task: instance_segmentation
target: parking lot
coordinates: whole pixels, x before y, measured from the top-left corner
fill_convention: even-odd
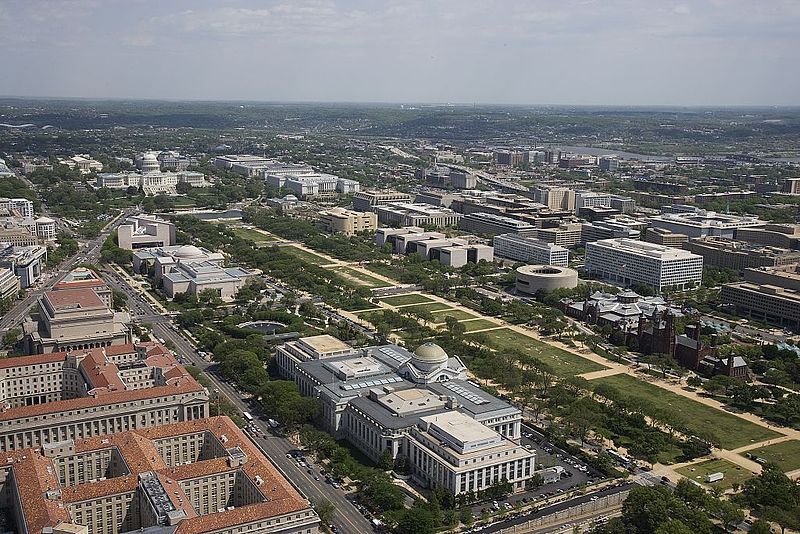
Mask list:
[[[557,495],[567,492],[572,488],[588,483],[598,481],[604,477],[588,465],[547,441],[543,435],[530,427],[523,425],[521,443],[527,448],[536,452],[536,470],[549,467],[561,466],[564,470],[561,478],[557,481],[544,484],[537,488],[524,492],[511,495],[502,500],[477,503],[473,508],[473,514],[479,518],[483,513],[495,511],[502,509],[508,510],[512,509],[517,505],[527,505]]]

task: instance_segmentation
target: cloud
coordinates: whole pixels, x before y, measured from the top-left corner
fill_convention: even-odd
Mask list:
[[[795,103],[800,96],[800,63],[794,51],[800,48],[800,1],[774,0],[752,4],[749,0],[665,1],[615,0],[500,0],[247,0],[11,0],[0,3],[0,40],[7,71],[16,75],[0,77],[0,94],[193,98],[440,101],[544,103],[744,103],[758,93],[747,78],[757,74],[763,103]],[[71,75],[61,65],[79,65],[93,69],[92,81]],[[140,72],[156,73],[160,83],[152,85]]]

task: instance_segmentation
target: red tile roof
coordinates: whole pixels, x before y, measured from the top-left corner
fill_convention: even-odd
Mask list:
[[[139,429],[110,435],[78,440],[75,445],[76,454],[114,447],[118,449],[131,473],[123,476],[61,488],[53,464],[37,450],[31,449],[9,453],[23,504],[23,512],[30,532],[40,532],[43,527],[52,526],[62,521],[70,522],[65,505],[133,491],[138,487],[138,474],[154,470],[176,507],[183,510],[187,517],[178,524],[177,534],[201,534],[295,512],[310,511],[308,503],[282,476],[275,467],[228,417],[214,417],[151,428]],[[265,501],[202,516],[198,516],[180,485],[180,481],[230,472],[241,469],[257,486]],[[232,467],[226,458],[216,458],[168,468],[158,452],[154,440],[202,432],[212,432],[227,448],[238,447],[248,456],[243,466]],[[52,500],[45,498],[45,492],[51,489],[60,491],[61,499]]]
[[[63,361],[69,353],[80,357],[85,355],[80,365],[89,383],[90,396],[0,410],[0,421],[10,420],[109,404],[116,402],[125,402],[195,391],[200,391],[204,388],[177,362],[165,346],[155,343],[146,343],[138,346],[145,348],[148,354],[153,354],[144,360],[146,365],[163,368],[166,379],[166,385],[136,390],[127,390],[124,382],[119,378],[117,366],[106,360],[106,356],[117,356],[137,353],[137,346],[132,344],[114,345],[103,348],[77,350],[73,351],[0,359],[0,369]]]
[[[54,291],[45,291],[44,298],[48,300],[55,310],[59,310],[106,307],[104,303],[92,289],[85,288],[81,289],[69,289]]]
[[[110,404],[120,402],[126,402],[171,395],[187,393],[202,390],[203,386],[198,383],[188,373],[183,378],[163,386],[156,386],[151,388],[108,393],[99,398],[87,397],[63,400],[36,405],[13,408],[0,412],[0,421],[37,416],[52,413]]]

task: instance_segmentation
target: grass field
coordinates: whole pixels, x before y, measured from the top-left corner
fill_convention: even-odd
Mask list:
[[[710,430],[714,432],[723,448],[732,449],[779,436],[780,434],[712,407],[700,403],[625,374],[598,378],[590,382],[594,384],[603,383],[617,388],[619,392],[642,403],[648,403],[681,416],[686,426],[692,431],[698,432]]]
[[[380,299],[384,303],[394,306],[401,306],[411,304],[417,304],[421,303],[432,302],[429,298],[419,294],[408,294],[406,295],[401,295],[385,297]]]
[[[317,265],[321,265],[330,264],[331,261],[323,257],[318,255],[299,248],[294,246],[289,245],[282,247],[282,250],[286,251],[286,252],[306,261]]]
[[[480,334],[488,339],[487,345],[491,348],[502,351],[514,349],[522,351],[550,365],[554,373],[559,376],[571,376],[605,369],[605,367],[582,357],[552,346],[509,329],[499,329],[486,332]]]
[[[724,490],[731,488],[736,483],[740,484],[755,475],[751,472],[724,459],[713,459],[707,461],[677,469],[678,473],[690,479],[700,483],[708,487],[714,487]],[[724,473],[724,478],[719,481],[711,483],[706,483],[706,475],[719,472]]]
[[[770,462],[777,464],[784,472],[794,471],[800,468],[800,441],[793,440],[786,441],[748,451],[752,456],[763,458]]]
[[[239,238],[250,240],[256,243],[260,243],[273,242],[277,240],[273,237],[269,236],[253,229],[237,227],[233,227],[232,230]]]
[[[426,311],[430,312],[447,310],[451,309],[447,304],[439,302],[430,302],[428,303],[409,305],[400,307],[399,312],[417,311],[415,312]]]
[[[447,310],[440,310],[432,312],[434,316],[437,323],[439,322],[444,323],[447,316],[453,317],[457,320],[474,319],[479,317],[463,310],[449,309]]]
[[[384,281],[356,270],[346,267],[334,267],[332,270],[340,274],[344,279],[351,279],[356,283],[361,282],[357,285],[361,285],[372,288],[387,287],[392,285]]]
[[[481,330],[491,328],[498,328],[499,325],[493,322],[486,319],[477,319],[475,320],[470,320],[461,322],[466,328],[465,332],[472,332],[477,330]]]

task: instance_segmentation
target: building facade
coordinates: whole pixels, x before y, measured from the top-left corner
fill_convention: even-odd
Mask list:
[[[506,258],[522,262],[566,267],[569,262],[569,251],[563,247],[537,239],[511,234],[503,234],[495,237],[493,243],[495,256]]]
[[[11,269],[5,268],[0,268],[0,300],[15,300],[19,295],[20,289],[20,280]]]
[[[33,202],[30,200],[22,198],[0,198],[0,210],[8,210],[13,215],[26,218],[32,218],[34,215]]]
[[[112,311],[96,292],[88,287],[87,288],[61,289],[47,291],[38,298],[38,320],[29,317],[23,324],[25,352],[29,354],[36,354],[129,344],[132,338],[128,313]]]
[[[536,234],[537,229],[533,224],[519,219],[493,213],[479,212],[466,214],[461,220],[459,224],[459,228],[466,231],[478,234],[515,234],[523,236],[532,236]]]
[[[378,222],[385,225],[394,226],[434,226],[441,227],[458,225],[462,216],[450,209],[441,207],[436,207],[428,204],[406,203],[395,202],[390,204],[380,205],[376,208]]]
[[[351,236],[358,233],[377,229],[377,215],[373,212],[363,212],[341,208],[335,208],[319,212],[318,224],[323,231],[331,233],[339,233]]]
[[[681,288],[694,287],[702,282],[703,258],[688,251],[629,239],[609,239],[587,243],[585,268],[588,273],[602,279],[628,287],[632,284],[639,283],[649,286],[659,292],[666,286]]]
[[[12,453],[0,470],[0,485],[5,523],[20,533],[84,534],[119,534],[127,532],[156,532],[164,534],[236,534],[244,532],[259,534],[318,534],[320,521],[307,501],[228,417],[192,420],[148,428],[137,428],[97,437],[68,439],[54,444]]]
[[[353,209],[357,211],[376,211],[379,206],[383,206],[395,203],[411,203],[412,199],[409,194],[391,190],[370,190],[368,191],[359,191],[353,195]]]
[[[434,343],[424,343],[413,354],[399,346],[391,345],[355,349],[331,336],[316,336],[287,343],[277,348],[276,361],[282,375],[297,383],[302,394],[318,396],[322,405],[322,420],[327,430],[338,438],[346,439],[372,459],[407,457],[411,463],[414,479],[428,487],[442,487],[456,494],[480,490],[503,478],[499,474],[501,469],[515,490],[520,490],[533,475],[535,455],[520,445],[521,415],[520,410],[466,382],[466,368],[460,358],[448,355]],[[438,441],[432,448],[423,435],[431,430],[430,422],[442,431],[450,427],[452,440],[448,445]],[[480,470],[481,482],[474,478],[472,484],[462,484],[461,473],[472,472],[475,478]],[[461,454],[469,455],[469,461],[462,463],[455,460]],[[513,461],[512,477],[507,462]],[[477,440],[461,439],[477,435]],[[517,467],[522,469],[522,476],[517,476]],[[484,478],[487,468],[491,476]],[[457,421],[454,426],[446,421]]]
[[[135,345],[131,344],[51,353],[0,360],[0,450],[7,451],[46,445],[70,439],[75,439],[208,417],[208,392],[188,374],[164,346],[150,343]]]
[[[153,215],[141,214],[129,217],[119,226],[117,231],[119,247],[126,250],[134,250],[142,248],[164,247],[175,245],[176,229],[173,223],[159,218]]]
[[[19,279],[21,288],[25,289],[38,282],[42,275],[44,266],[47,260],[47,248],[38,245],[28,246],[17,246],[11,245],[3,247],[0,242],[0,267],[6,268],[12,270]]]
[[[690,239],[684,246],[685,249],[703,257],[705,265],[734,270],[743,271],[748,268],[771,267],[796,263],[800,262],[800,251],[796,251],[752,244],[740,241],[711,237]]]

